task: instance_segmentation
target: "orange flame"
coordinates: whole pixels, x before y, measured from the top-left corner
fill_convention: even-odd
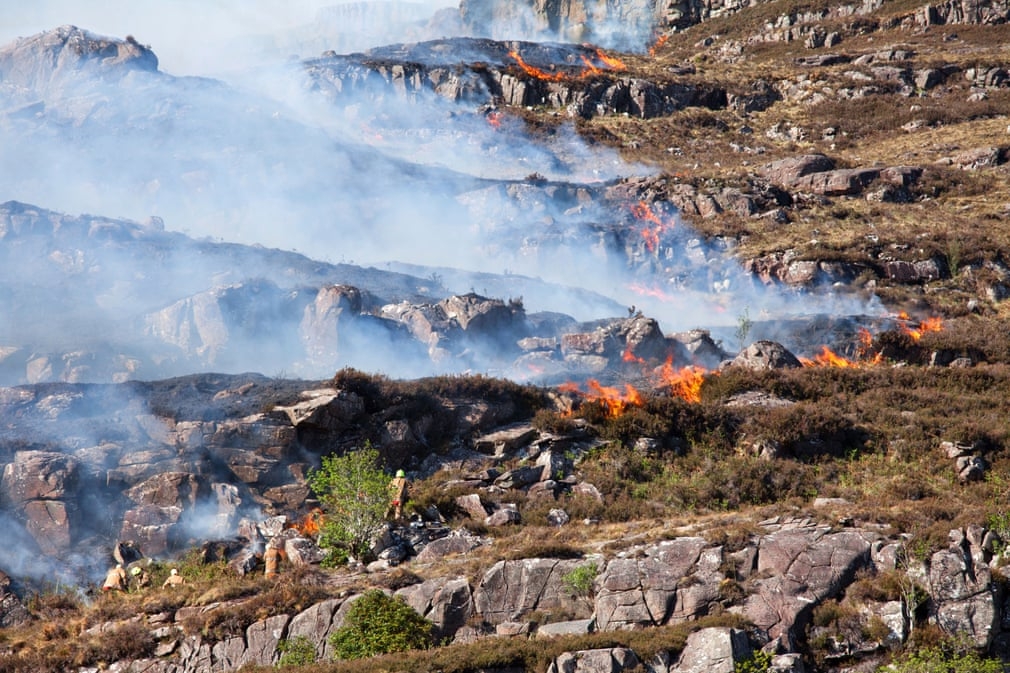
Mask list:
[[[669,40],[669,34],[665,34],[658,37],[651,47],[649,49],[649,56],[655,56],[657,51]]]
[[[595,64],[587,55],[581,55],[581,59],[586,69],[576,75],[563,71],[549,72],[528,64],[516,50],[510,50],[509,55],[526,74],[535,78],[547,81],[560,81],[570,77],[584,78],[602,73],[603,69]],[[625,70],[626,66],[620,59],[608,55],[601,50],[596,48],[594,57],[608,69],[615,70]]]
[[[625,384],[624,392],[615,387],[603,386],[596,379],[591,379],[586,384],[589,392],[583,393],[576,384],[568,383],[559,386],[559,390],[584,395],[587,402],[596,402],[600,404],[606,409],[608,416],[615,418],[621,415],[628,406],[640,406],[644,405],[644,399],[639,391],[629,384]]]
[[[511,50],[508,55],[515,60],[519,66],[526,74],[536,78],[548,81],[559,81],[563,79],[567,76],[564,72],[549,73],[528,64],[522,58],[516,50]]]
[[[495,129],[501,129],[501,113],[492,111],[485,115],[485,119],[490,126]]]
[[[919,341],[923,334],[930,332],[940,332],[943,328],[943,319],[939,317],[931,317],[927,318],[914,327],[910,326],[911,319],[906,312],[900,312],[897,316],[898,324],[898,328],[915,342]]]
[[[629,384],[625,384],[625,389],[623,393],[615,387],[603,386],[593,378],[586,382],[590,392],[587,396],[588,400],[601,403],[607,410],[609,416],[613,418],[621,415],[627,406],[632,405],[640,406],[644,403],[640,393]]]
[[[636,283],[634,283],[627,286],[631,291],[639,295],[654,298],[664,302],[673,302],[673,297],[662,290],[654,287],[646,287]]]
[[[289,527],[298,531],[302,536],[311,537],[318,535],[321,531],[324,518],[323,511],[319,508],[313,508],[299,521],[291,523]]]
[[[627,345],[622,355],[622,361],[630,363],[636,363],[645,364],[645,360],[635,355],[631,346]]]
[[[641,234],[645,241],[646,248],[650,252],[654,252],[658,249],[660,234],[669,226],[643,201],[639,201],[639,203],[631,206],[632,215],[638,220],[651,223],[656,226],[652,227],[647,226],[642,229]]]
[[[604,64],[610,69],[615,70],[625,70],[626,66],[623,61],[615,57],[610,56],[604,53],[601,49],[597,48],[595,54],[597,59]]]
[[[826,346],[822,346],[821,352],[813,357],[813,365],[826,366],[831,367],[846,368],[858,366],[855,362],[837,354]]]
[[[661,385],[669,387],[672,395],[693,403],[701,403],[701,388],[708,370],[691,364],[676,371],[672,364],[672,358],[668,357],[661,370]]]

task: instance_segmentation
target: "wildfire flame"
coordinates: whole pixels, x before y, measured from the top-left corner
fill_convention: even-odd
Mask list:
[[[492,128],[497,129],[501,129],[501,113],[494,111],[486,113],[485,118],[487,122]]]
[[[567,74],[563,72],[557,72],[549,73],[526,63],[525,61],[516,50],[511,50],[508,55],[513,58],[521,69],[527,74],[538,79],[549,81],[559,81],[566,78]]]
[[[646,248],[651,252],[655,252],[659,246],[660,235],[668,226],[643,200],[638,203],[631,206],[632,215],[638,220],[650,223],[656,226],[647,226],[643,227],[641,234],[645,241]]]
[[[659,288],[653,287],[646,287],[636,283],[632,283],[627,286],[629,290],[641,296],[645,296],[654,298],[664,302],[672,302],[674,298]]]
[[[596,379],[591,379],[586,383],[590,391],[586,399],[602,404],[607,410],[609,416],[613,418],[620,416],[629,405],[640,406],[644,403],[640,393],[630,384],[625,384],[625,389],[623,393],[617,387],[603,386]]]
[[[924,333],[930,332],[940,332],[943,328],[943,320],[939,317],[930,317],[918,323],[918,326],[909,326],[912,320],[906,312],[900,312],[897,316],[898,324],[898,328],[915,342],[919,341]]]
[[[672,364],[672,358],[668,357],[661,370],[661,385],[669,388],[672,395],[693,403],[701,403],[701,388],[708,371],[701,366],[689,365],[676,370]]]
[[[597,48],[595,54],[597,59],[604,64],[611,70],[625,70],[626,66],[623,61],[615,57],[610,56],[603,52],[601,49]]]
[[[584,78],[602,73],[604,68],[596,65],[588,56],[582,54],[581,59],[586,69],[576,75],[563,71],[545,71],[526,62],[517,50],[510,50],[509,55],[526,74],[535,78],[547,81],[560,81],[573,77]],[[601,50],[597,48],[594,55],[595,59],[601,63],[606,69],[615,70],[623,70],[627,68],[620,59],[608,55]]]
[[[805,358],[799,358],[801,362],[804,366],[821,366],[843,368],[857,367],[861,364],[848,359],[836,353],[826,346],[822,346],[821,352],[816,355],[811,359]]]
[[[323,511],[319,508],[313,508],[299,521],[291,523],[289,527],[298,531],[302,536],[309,537],[313,537],[320,534],[324,517]]]
[[[649,49],[649,55],[654,57],[656,53],[669,39],[670,35],[669,34],[665,34],[658,37],[653,44]]]
[[[622,362],[645,364],[645,360],[635,355],[631,346],[627,345],[622,355]]]
[[[619,417],[628,406],[641,406],[645,403],[641,393],[629,384],[625,384],[623,393],[618,387],[604,386],[594,379],[589,379],[586,384],[588,391],[584,393],[577,384],[569,382],[558,386],[559,391],[577,394],[584,397],[586,402],[597,402],[605,408],[609,417],[614,418]]]

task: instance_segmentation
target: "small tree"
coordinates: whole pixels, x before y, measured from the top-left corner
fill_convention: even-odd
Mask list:
[[[332,548],[342,546],[359,557],[367,553],[373,539],[382,529],[390,502],[389,477],[381,468],[379,453],[367,442],[364,448],[352,451],[340,456],[324,456],[320,469],[308,472],[308,482],[319,499],[325,514],[322,526],[320,541],[321,546]]]
[[[374,589],[366,592],[353,602],[344,620],[344,625],[330,636],[330,643],[333,647],[335,656],[340,659],[357,659],[389,653],[418,649],[426,649],[431,646],[433,638],[433,624],[419,614],[402,599],[390,597],[380,589]]]

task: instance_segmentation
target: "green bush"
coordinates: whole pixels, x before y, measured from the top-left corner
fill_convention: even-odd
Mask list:
[[[750,657],[734,663],[734,673],[765,673],[770,670],[772,655],[769,653],[761,651],[754,651]]]
[[[332,455],[323,457],[321,467],[308,473],[308,482],[320,500],[325,514],[320,542],[323,548],[343,547],[360,557],[368,552],[372,540],[383,528],[390,503],[389,476],[380,468],[379,453],[367,442],[365,447],[339,456]]]
[[[282,668],[290,666],[299,666],[316,663],[316,657],[315,648],[309,638],[303,635],[299,635],[292,639],[285,639],[279,642],[277,648],[281,655],[276,665],[277,668]]]
[[[572,595],[578,597],[586,597],[590,596],[593,590],[595,580],[598,573],[597,566],[592,563],[589,563],[578,566],[562,576],[562,586]]]
[[[335,656],[340,659],[359,659],[383,654],[429,648],[433,642],[433,624],[421,616],[401,599],[391,597],[381,590],[372,589],[356,599],[348,612],[343,626],[330,636],[330,644],[334,647]]]
[[[877,672],[898,673],[1003,673],[1004,669],[999,659],[984,658],[973,650],[951,649],[939,646],[924,648],[903,654],[889,665],[878,668]]]

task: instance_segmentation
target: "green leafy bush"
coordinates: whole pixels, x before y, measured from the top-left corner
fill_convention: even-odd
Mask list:
[[[359,557],[367,554],[372,540],[382,529],[390,503],[389,477],[380,467],[379,452],[366,443],[364,448],[352,451],[340,456],[333,455],[324,457],[320,468],[309,472],[308,482],[318,497],[325,513],[320,543],[323,548],[343,547]]]
[[[375,589],[366,592],[356,599],[348,612],[343,626],[330,636],[330,644],[334,647],[335,656],[340,659],[359,659],[383,654],[429,648],[433,643],[433,624],[421,616],[401,599],[391,597],[381,590]]]
[[[754,651],[750,657],[734,663],[734,673],[765,673],[770,670],[772,655],[769,653],[761,651]]]
[[[999,659],[984,658],[973,650],[951,649],[939,646],[919,649],[915,651],[905,653],[889,665],[878,668],[877,671],[891,673],[1003,673],[1004,669]]]
[[[291,639],[285,639],[279,642],[277,648],[281,655],[276,665],[277,668],[282,668],[290,666],[300,666],[315,663],[316,659],[315,648],[310,639],[302,634]]]
[[[586,597],[590,596],[593,590],[594,582],[598,573],[596,565],[592,563],[589,563],[578,566],[562,576],[562,585],[571,595],[579,597]]]

